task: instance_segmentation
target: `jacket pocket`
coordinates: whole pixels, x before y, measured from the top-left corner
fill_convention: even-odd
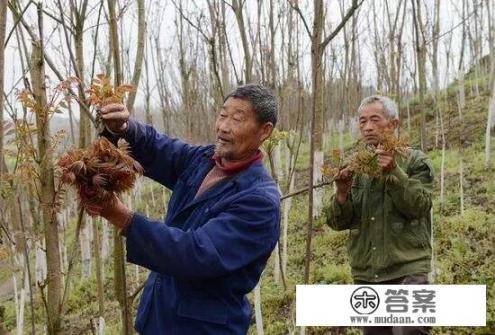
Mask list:
[[[408,247],[419,248],[424,249],[427,245],[427,241],[425,241],[424,225],[422,225],[420,220],[413,220],[409,222],[405,222],[400,220],[395,220],[391,223],[392,237],[391,235],[392,241],[396,241],[397,248],[401,249],[404,247]]]
[[[177,313],[178,316],[200,321],[208,322],[223,325],[227,324],[227,305],[219,299],[211,298],[184,297],[180,299]]]

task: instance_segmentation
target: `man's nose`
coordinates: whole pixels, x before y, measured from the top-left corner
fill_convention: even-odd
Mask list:
[[[224,118],[226,119],[220,120],[218,122],[217,127],[219,132],[225,133],[229,133],[231,128],[231,123],[229,119],[228,118]]]
[[[368,132],[372,131],[373,130],[372,123],[373,122],[367,121],[366,121],[363,126],[363,131]]]

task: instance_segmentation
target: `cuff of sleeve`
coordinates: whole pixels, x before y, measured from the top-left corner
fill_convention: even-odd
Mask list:
[[[107,131],[111,134],[115,136],[122,136],[127,130],[129,123],[130,122],[127,122],[127,126],[125,130],[119,132],[115,132],[111,130],[105,125],[105,127],[106,131]]]
[[[126,242],[126,258],[128,262],[135,263],[139,259],[140,255],[139,247],[136,248],[136,245],[139,245],[142,238],[141,237],[143,230],[145,230],[146,218],[138,213],[134,213],[131,219],[130,223],[126,228],[122,235],[126,237],[125,244]]]
[[[135,137],[135,136],[138,126],[138,122],[135,120],[130,118],[128,121],[128,126],[126,129],[120,136],[124,139],[130,144]]]
[[[127,237],[127,234],[128,230],[132,223],[134,219],[135,215],[134,211],[127,221],[123,226],[123,227],[119,229],[119,234],[122,236]]]
[[[111,140],[116,139],[123,138],[125,139],[135,132],[136,125],[136,121],[130,118],[127,122],[127,127],[124,131],[120,132],[115,132],[111,131],[108,127],[105,126],[103,130],[99,135],[104,136]]]
[[[401,186],[406,184],[409,178],[407,174],[401,167],[397,165],[396,167],[387,174],[387,184],[392,188],[390,189],[395,189]]]

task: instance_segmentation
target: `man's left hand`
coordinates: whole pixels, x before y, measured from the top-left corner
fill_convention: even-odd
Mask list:
[[[378,157],[378,165],[382,168],[383,172],[389,172],[395,168],[396,166],[395,158],[394,157],[394,153],[392,152],[385,151],[381,149],[376,149],[375,152],[377,153]]]
[[[85,208],[87,212],[91,215],[96,216],[100,216],[106,219],[112,224],[116,226],[121,229],[123,229],[127,227],[132,219],[133,213],[116,195],[111,200],[100,206],[94,205],[86,205]]]

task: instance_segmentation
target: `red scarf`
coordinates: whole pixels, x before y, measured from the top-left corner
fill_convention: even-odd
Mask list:
[[[215,162],[216,166],[223,171],[229,174],[233,174],[241,171],[249,167],[253,162],[259,161],[263,159],[263,153],[259,150],[257,150],[256,154],[250,158],[242,161],[236,162],[222,162],[222,159],[216,153],[211,157]]]

